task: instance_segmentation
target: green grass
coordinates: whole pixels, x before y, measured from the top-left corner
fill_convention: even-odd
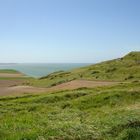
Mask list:
[[[34,78],[30,77],[25,77],[27,76],[23,77],[25,76],[21,77],[0,77],[0,80],[24,80],[27,85],[27,81],[30,80],[34,80]],[[24,85],[24,82],[23,83]]]
[[[5,76],[0,77],[0,80],[25,80],[26,83],[26,80],[36,80],[34,78],[27,76],[23,74],[23,75],[18,71],[10,69],[0,69],[0,74],[4,74],[2,73],[7,74],[21,74],[21,76],[17,77],[18,76],[13,77],[15,76],[11,77],[7,77],[9,76],[3,77]],[[23,81],[23,83],[24,83],[24,82]]]
[[[20,73],[18,71],[10,69],[0,69],[0,73],[9,73],[13,74]]]
[[[112,60],[103,62],[98,64],[93,65],[81,68],[72,70],[73,71],[66,71],[68,72],[61,71],[53,73],[45,77],[43,77],[39,79],[33,79],[27,82],[28,85],[30,85],[42,87],[49,87],[57,85],[63,83],[73,80],[77,79],[96,80],[118,81],[130,81],[139,80],[140,78],[140,52],[132,52],[130,53],[124,57],[117,59]]]
[[[70,91],[64,91],[53,93],[49,93],[38,95],[33,95],[33,94],[20,97],[0,97],[0,139],[3,140],[68,140],[120,140],[140,140],[140,113],[139,109],[140,105],[140,91],[139,82],[131,82],[129,83],[122,83],[118,85],[106,87],[100,87],[92,89],[84,88],[79,89]]]
[[[69,81],[76,79],[100,80],[115,81],[123,81],[120,84],[112,86],[99,87],[91,89],[89,88],[81,88],[76,90],[55,92],[56,93],[35,94],[31,94],[17,97],[19,96],[0,97],[0,140],[139,140],[140,138],[140,77],[140,52],[132,52],[122,58],[104,62],[86,67],[81,68],[77,69],[67,72],[61,71],[53,73],[45,77],[38,79],[34,79],[30,77],[23,79],[23,84],[36,86],[43,87],[49,87],[63,83]],[[10,74],[11,70],[0,70],[0,72],[4,73],[6,72]],[[15,78],[12,79],[7,76],[7,80],[15,80]],[[1,80],[6,80],[4,76]]]

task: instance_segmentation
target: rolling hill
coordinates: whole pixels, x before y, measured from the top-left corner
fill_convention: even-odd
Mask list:
[[[131,82],[127,83],[121,83],[117,85],[113,86],[93,88],[82,88],[74,90],[68,91],[64,91],[49,93],[47,92],[43,94],[30,94],[21,96],[5,97],[0,97],[0,139],[3,140],[139,140],[140,138],[140,91],[139,82]]]
[[[16,95],[14,96],[10,96],[0,97],[0,140],[139,140],[140,138],[140,72],[139,70],[140,66],[139,62],[140,58],[140,52],[132,52],[122,58],[104,62],[86,67],[73,70],[69,72],[62,72],[62,71],[54,73],[40,79],[27,80],[25,84],[29,84],[38,86],[42,86],[46,87],[56,85],[64,82],[71,81],[75,79],[87,79],[101,81],[107,80],[108,81],[121,81],[114,85],[109,85],[107,86],[103,85],[99,87],[89,88],[81,88],[73,90],[68,90],[49,92],[40,93],[36,94],[32,93],[32,94],[27,93],[20,96]],[[11,71],[5,70],[0,72],[3,73],[7,71],[9,73]],[[13,82],[13,79],[8,79],[12,82]]]
[[[25,83],[27,84],[35,86],[45,87],[49,87],[58,85],[66,82],[78,79],[91,80],[96,80],[101,81],[99,80],[110,81],[130,81],[139,80],[140,78],[140,52],[131,52],[125,56],[124,57],[108,61],[103,62],[89,66],[69,71],[60,71],[56,72],[44,77],[35,80],[31,80]]]

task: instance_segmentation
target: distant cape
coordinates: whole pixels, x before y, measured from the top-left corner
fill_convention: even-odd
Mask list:
[[[13,65],[18,63],[0,63],[0,65]]]

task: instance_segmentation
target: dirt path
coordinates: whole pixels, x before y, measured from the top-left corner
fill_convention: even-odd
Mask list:
[[[0,80],[0,89],[3,87],[9,87],[18,85],[23,83],[23,80]],[[1,93],[1,89],[0,91]]]
[[[100,81],[96,81],[80,80],[76,80],[69,82],[65,83],[49,88],[42,88],[27,86],[17,86],[11,85],[14,83],[10,83],[10,80],[9,82],[9,86],[6,87],[6,86],[0,86],[0,96],[15,95],[19,95],[32,93],[36,93],[51,92],[65,90],[70,90],[84,87],[91,88],[101,86],[113,85],[118,83],[119,82],[114,82]],[[2,84],[2,82],[1,80],[0,85]],[[16,85],[16,81],[17,82],[16,80],[14,84]],[[4,85],[4,82],[3,84]]]
[[[13,76],[13,78],[16,77],[23,77],[24,75],[20,73],[13,73],[15,74],[7,73],[0,73],[0,77],[12,78]]]
[[[50,91],[54,91],[57,90],[55,91],[60,90],[70,90],[84,87],[91,88],[99,86],[105,86],[115,84],[119,82],[114,82],[100,81],[96,81],[82,80],[74,80],[72,81],[58,85],[47,89]]]

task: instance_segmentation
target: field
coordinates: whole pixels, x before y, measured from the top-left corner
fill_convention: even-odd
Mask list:
[[[136,140],[140,139],[140,100],[140,91],[139,82],[132,82],[134,83],[120,84],[115,86],[105,87],[100,87],[91,89],[85,88],[69,91],[65,91],[54,93],[39,95],[30,95],[19,97],[0,97],[0,140],[30,140],[61,139],[84,139],[82,140],[89,139],[112,139],[110,140],[121,139]]]
[[[67,72],[60,71],[38,79],[31,78],[13,70],[0,70],[0,140],[139,140],[140,138],[140,65],[140,52],[133,52],[125,56],[125,57],[101,63]],[[9,93],[4,92],[8,89]]]

